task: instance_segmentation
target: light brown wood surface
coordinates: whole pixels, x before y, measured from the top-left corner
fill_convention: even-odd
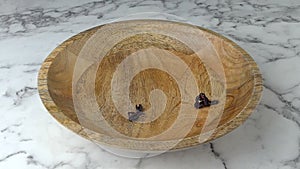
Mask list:
[[[256,64],[246,52],[231,41],[220,35],[206,29],[182,23],[154,20],[137,20],[120,22],[96,27],[81,33],[69,39],[56,48],[47,58],[43,64],[39,74],[39,93],[44,104],[50,113],[62,124],[78,134],[84,137],[99,143],[121,148],[147,151],[185,148],[209,141],[225,134],[242,124],[258,104],[262,90],[262,77]],[[201,92],[205,93],[209,99],[220,101],[217,105],[199,109],[194,108],[195,97]],[[141,104],[144,108],[144,115],[134,122],[129,122],[127,113],[135,110],[135,104]]]

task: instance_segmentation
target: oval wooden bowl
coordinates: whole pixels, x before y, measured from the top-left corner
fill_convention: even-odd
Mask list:
[[[97,143],[123,149],[142,151],[160,151],[186,148],[215,139],[229,132],[243,123],[259,102],[262,90],[262,77],[254,60],[241,48],[237,44],[214,32],[197,26],[174,22],[155,20],[131,20],[103,25],[87,30],[72,37],[61,44],[49,55],[42,65],[38,78],[38,87],[40,96],[45,106],[51,114],[55,118],[63,125],[80,135]],[[218,100],[218,104],[198,109],[194,107],[195,99],[202,91],[210,100]],[[128,121],[128,112],[135,112],[135,106],[139,104],[143,106],[143,115],[134,121]]]

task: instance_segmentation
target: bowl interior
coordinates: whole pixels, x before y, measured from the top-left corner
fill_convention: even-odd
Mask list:
[[[74,122],[92,131],[113,137],[123,136],[137,139],[154,137],[171,128],[178,119],[181,125],[162,137],[153,138],[153,140],[173,140],[181,137],[190,138],[200,135],[205,126],[205,132],[221,127],[230,123],[236,123],[235,127],[245,120],[249,113],[236,121],[239,116],[253,99],[253,93],[257,84],[257,68],[253,60],[240,48],[230,41],[221,36],[206,30],[193,26],[171,22],[159,21],[128,21],[113,24],[109,24],[108,28],[100,26],[79,34],[65,42],[56,49],[47,72],[47,86],[51,98],[61,113]],[[198,109],[194,107],[195,99],[200,92],[205,93],[210,100],[218,100],[218,104]],[[128,111],[135,112],[135,107],[138,103],[142,105],[144,114],[134,122],[128,121]],[[181,40],[176,36],[183,36],[193,34],[193,39],[187,38],[197,49]],[[120,36],[135,29],[137,33],[122,37]],[[114,131],[103,129],[103,123],[109,125]],[[210,114],[219,115],[219,119],[208,119]],[[174,36],[168,33],[164,34],[160,32],[175,32]],[[220,130],[215,130],[221,134],[227,133]],[[187,123],[185,119],[194,119]],[[211,138],[218,136],[216,132]],[[115,42],[109,41],[115,38]],[[181,130],[186,130],[179,134]]]

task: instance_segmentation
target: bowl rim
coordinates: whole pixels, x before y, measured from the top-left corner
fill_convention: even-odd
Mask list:
[[[184,138],[175,146],[171,150],[183,149],[191,147],[211,141],[224,135],[231,132],[234,129],[241,125],[256,108],[261,99],[263,87],[262,73],[261,74],[258,66],[252,57],[242,48],[234,42],[220,34],[208,29],[195,25],[189,23],[185,23],[166,20],[152,19],[139,19],[135,20],[128,20],[113,22],[114,23],[137,21],[145,22],[143,21],[168,22],[187,26],[191,26],[213,35],[223,40],[239,51],[244,59],[248,61],[254,82],[251,96],[245,107],[240,111],[238,115],[215,129],[212,135],[204,143],[199,143],[198,139],[199,135]],[[106,23],[83,31],[71,37],[64,41],[51,52],[46,58],[42,64],[38,74],[38,91],[42,102],[48,111],[60,124],[81,136],[92,141],[87,135],[85,131],[87,130],[90,132],[95,134],[95,132],[84,128],[79,124],[68,117],[57,107],[49,92],[47,80],[48,71],[52,63],[60,52],[64,50],[69,45],[73,43],[77,39],[79,39],[91,31],[96,30],[107,24],[113,24],[111,23]],[[169,143],[173,140],[151,141],[144,141],[140,144],[136,144],[136,140],[132,140],[121,138],[116,138],[106,135],[98,133],[100,137],[100,141],[95,142],[101,145],[101,144],[120,149],[123,149],[135,151],[162,151],[166,150],[164,145]],[[135,141],[134,145],[132,141]]]

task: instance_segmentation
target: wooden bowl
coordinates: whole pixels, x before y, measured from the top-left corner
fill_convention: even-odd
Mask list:
[[[243,123],[259,102],[262,90],[262,77],[254,60],[241,48],[237,44],[214,32],[197,26],[175,22],[156,20],[131,20],[101,25],[78,34],[65,41],[52,52],[43,63],[38,76],[38,87],[40,96],[45,106],[51,114],[55,118],[63,125],[80,135],[101,145],[122,149],[140,151],[160,151],[173,150],[191,147],[217,138],[229,132]],[[204,93],[211,100],[217,104],[198,109],[194,105],[200,92]],[[128,120],[130,112],[137,113],[135,107],[138,103],[143,106],[142,114],[132,121]]]

